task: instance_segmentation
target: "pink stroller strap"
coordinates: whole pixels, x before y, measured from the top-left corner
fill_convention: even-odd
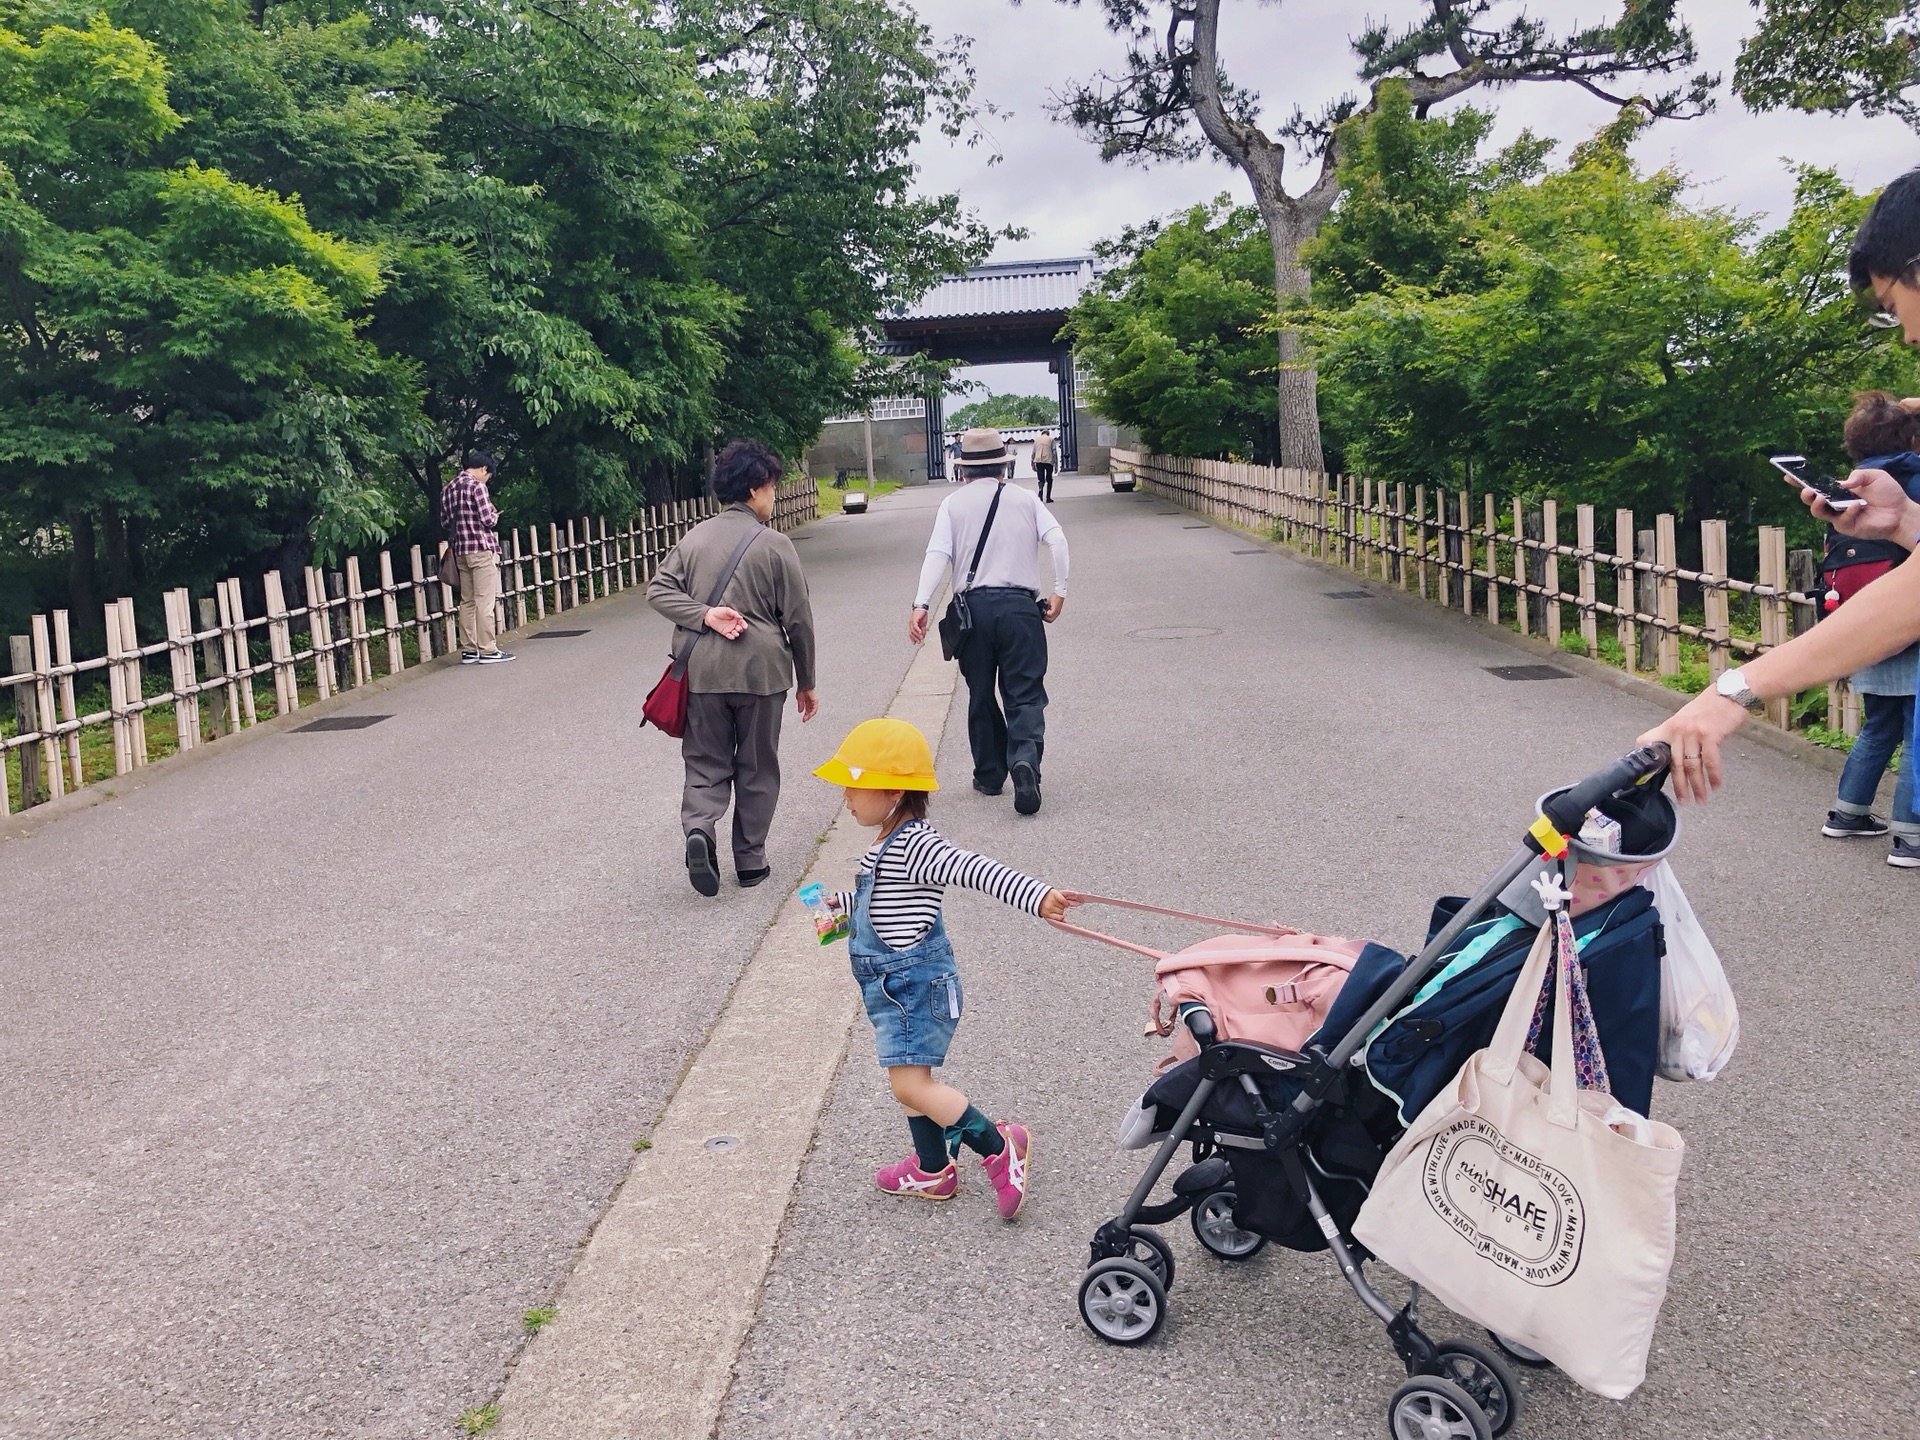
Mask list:
[[[1292,936],[1302,933],[1293,928],[1262,925],[1181,911],[1122,899],[1068,891],[1062,891],[1072,905],[1102,905],[1160,915],[1249,933],[1278,937]],[[1055,929],[1098,941],[1160,961],[1166,959],[1168,952],[1163,952],[1065,921],[1048,921]]]

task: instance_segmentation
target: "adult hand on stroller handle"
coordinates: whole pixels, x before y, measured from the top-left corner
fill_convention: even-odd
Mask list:
[[[1616,762],[1578,782],[1544,806],[1546,817],[1561,834],[1570,835],[1578,832],[1588,812],[1603,801],[1637,786],[1657,781],[1671,766],[1671,750],[1665,743],[1656,742],[1637,748]]]

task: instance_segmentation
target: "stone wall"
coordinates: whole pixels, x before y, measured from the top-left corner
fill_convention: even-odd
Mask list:
[[[873,421],[874,466],[876,479],[901,481],[909,485],[927,484],[924,418],[916,417]],[[829,422],[806,457],[809,474],[831,480],[840,468],[848,469],[850,482],[864,479],[865,459],[862,422],[855,420]],[[1109,452],[1114,448],[1132,448],[1138,446],[1138,436],[1128,428],[1114,426],[1083,405],[1075,407],[1079,438],[1079,474],[1105,475],[1109,468]]]

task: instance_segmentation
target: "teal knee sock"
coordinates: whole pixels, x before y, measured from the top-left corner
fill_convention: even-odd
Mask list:
[[[944,1137],[949,1150],[956,1156],[962,1143],[983,1156],[993,1156],[1002,1153],[1006,1143],[993,1123],[976,1107],[970,1104],[956,1125],[945,1128]]]
[[[925,1172],[936,1173],[945,1169],[950,1162],[944,1131],[936,1121],[922,1115],[909,1115],[908,1121],[920,1169]]]

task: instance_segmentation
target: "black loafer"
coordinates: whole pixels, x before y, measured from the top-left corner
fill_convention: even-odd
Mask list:
[[[1038,778],[1033,766],[1022,761],[1012,766],[1010,772],[1014,787],[1014,808],[1020,815],[1031,815],[1037,813],[1041,807],[1041,796]]]
[[[738,882],[742,888],[752,888],[764,882],[770,876],[771,866],[754,869],[738,870],[737,875]]]
[[[715,862],[715,849],[713,839],[704,832],[696,830],[686,836],[685,859],[690,882],[695,890],[704,896],[712,897],[717,895],[720,887],[720,877]]]
[[[973,788],[980,794],[991,797],[998,797],[1004,793],[1004,783],[996,785],[990,788],[976,779],[973,783]]]

